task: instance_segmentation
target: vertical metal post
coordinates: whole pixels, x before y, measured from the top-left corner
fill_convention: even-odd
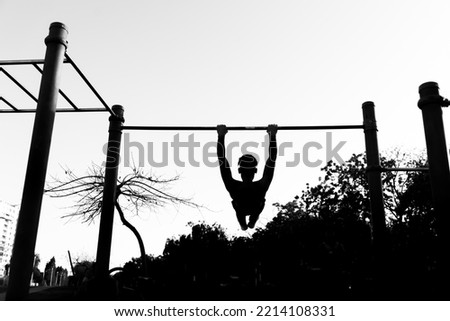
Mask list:
[[[439,240],[439,270],[443,279],[439,280],[441,285],[447,292],[450,285],[450,260],[449,256],[450,250],[450,174],[447,149],[442,114],[442,108],[444,100],[440,95],[438,84],[434,82],[423,83],[419,88],[420,100],[419,98],[418,105],[422,112],[428,158],[430,178],[434,209],[436,217],[436,227]]]
[[[122,106],[115,104],[112,108],[114,115],[110,116],[109,135],[106,160],[106,164],[104,185],[102,209],[99,230],[95,272],[97,278],[103,278],[108,276],[111,248],[114,215],[116,195],[116,191],[118,174],[118,169],[120,162],[120,151],[123,119],[124,110]]]
[[[375,269],[376,283],[378,287],[382,287],[381,283],[383,279],[385,264],[384,260],[386,240],[386,227],[383,194],[383,190],[381,176],[381,168],[379,154],[377,135],[377,127],[374,107],[374,103],[369,101],[363,103],[362,107],[363,111],[363,115],[367,164],[367,176],[369,187],[369,191],[371,211],[372,231],[372,237],[374,249]]]
[[[18,219],[11,263],[11,269],[10,278],[6,295],[6,300],[25,300],[28,294],[30,277],[33,267],[34,253],[39,222],[41,207],[50,148],[61,73],[65,51],[67,47],[67,29],[62,23],[51,23],[49,34],[44,41],[47,47],[36,112],[29,156],[23,191],[21,206]]]

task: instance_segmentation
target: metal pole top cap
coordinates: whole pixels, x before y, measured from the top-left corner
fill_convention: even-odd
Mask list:
[[[68,30],[65,24],[60,22],[54,22],[50,24],[50,29],[55,28],[59,28],[57,29],[61,28],[66,30],[67,32]]]
[[[54,43],[58,43],[64,45],[67,49],[67,36],[68,32],[67,28],[63,23],[57,22],[52,22],[49,29],[49,34],[45,39],[45,44]]]
[[[373,101],[367,101],[363,103],[362,106],[363,108],[367,108],[374,107],[375,105]]]
[[[419,86],[419,93],[421,96],[428,95],[432,95],[439,94],[439,88],[438,83],[430,81],[430,82],[423,83],[423,84]]]
[[[124,111],[124,109],[122,105],[116,105],[118,104],[112,106],[112,108],[113,112],[116,113],[123,113]]]

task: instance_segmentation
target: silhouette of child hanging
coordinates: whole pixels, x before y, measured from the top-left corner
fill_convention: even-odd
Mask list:
[[[257,170],[257,166],[258,162],[254,156],[250,154],[245,154],[238,160],[238,171],[241,175],[242,181],[235,180],[232,176],[229,163],[225,156],[225,136],[228,131],[226,125],[218,125],[217,130],[218,134],[217,153],[220,167],[220,171],[223,182],[232,199],[232,205],[236,212],[237,219],[242,229],[253,228],[265,206],[265,196],[273,178],[277,153],[276,134],[278,129],[277,125],[269,125],[267,131],[269,135],[269,155],[265,165],[263,176],[259,181],[253,181]],[[246,216],[250,216],[247,224]]]

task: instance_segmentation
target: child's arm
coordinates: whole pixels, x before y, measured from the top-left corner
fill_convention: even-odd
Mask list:
[[[269,135],[269,156],[266,162],[262,180],[267,187],[268,188],[273,178],[275,165],[277,156],[277,143],[276,141],[277,125],[269,125],[267,131]]]
[[[225,136],[228,131],[225,125],[218,125],[217,128],[218,136],[217,149],[217,153],[222,180],[223,180],[227,189],[232,181],[232,176],[230,168],[229,163],[226,158],[225,147]]]

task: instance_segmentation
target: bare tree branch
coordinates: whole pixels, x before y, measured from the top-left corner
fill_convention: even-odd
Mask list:
[[[86,223],[90,223],[100,215],[102,206],[104,182],[104,168],[93,163],[84,176],[78,176],[67,168],[63,168],[67,177],[63,179],[53,177],[53,182],[49,183],[45,191],[50,197],[58,198],[75,197],[74,205],[70,207],[73,212],[62,217],[69,218],[78,218]],[[141,168],[133,167],[130,172],[118,178],[116,190],[116,196],[117,202],[120,202],[120,197],[123,196],[130,202],[134,210],[137,214],[144,208],[152,209],[170,204],[187,206],[197,208],[202,207],[188,198],[181,197],[167,191],[170,184],[174,183],[179,179],[179,175],[168,178],[157,177]],[[130,209],[126,206],[121,207],[125,209]]]

